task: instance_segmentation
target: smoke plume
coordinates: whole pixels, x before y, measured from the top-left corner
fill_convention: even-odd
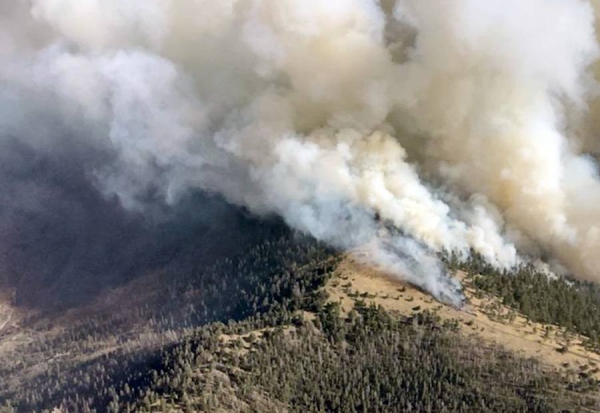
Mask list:
[[[512,267],[522,259],[549,257],[580,278],[600,281],[600,181],[596,165],[600,111],[595,75],[598,71],[594,4],[581,0],[326,0],[28,0],[0,5],[0,150],[2,158],[3,209],[44,208],[44,201],[63,189],[59,177],[54,189],[22,176],[21,170],[31,171],[30,159],[19,155],[26,148],[31,157],[76,163],[63,182],[77,179],[128,210],[151,214],[157,205],[176,206],[188,193],[199,190],[216,194],[259,215],[280,215],[290,226],[342,249],[369,246],[373,262],[441,297],[459,300],[454,283],[447,279],[435,256],[440,251],[477,252],[499,268]]]

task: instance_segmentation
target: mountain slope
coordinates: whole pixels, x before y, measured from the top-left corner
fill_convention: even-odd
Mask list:
[[[589,338],[558,325],[533,321],[525,315],[503,303],[502,299],[478,288],[475,284],[473,277],[460,270],[454,275],[464,283],[467,305],[460,310],[433,300],[430,296],[408,284],[396,281],[389,275],[360,265],[356,258],[351,253],[342,261],[335,274],[326,287],[331,300],[339,303],[344,312],[348,312],[355,304],[357,300],[380,305],[387,310],[409,316],[428,310],[442,319],[458,323],[465,335],[474,335],[486,342],[500,345],[509,350],[525,357],[533,357],[550,366],[578,373],[582,370],[600,380],[600,352],[592,351],[586,344]]]
[[[178,274],[168,270],[147,275],[106,293],[87,306],[53,314],[25,313],[11,309],[11,317],[0,334],[0,401],[11,404],[4,411],[39,411],[57,408],[70,412],[161,411],[243,411],[266,412],[303,411],[567,411],[599,411],[597,367],[598,354],[590,350],[589,340],[561,327],[533,323],[479,287],[477,275],[460,272],[469,302],[462,311],[437,302],[419,290],[398,282],[377,270],[358,265],[360,251],[340,256],[319,244],[284,230],[274,237],[271,232],[235,256],[221,259],[195,273]]]

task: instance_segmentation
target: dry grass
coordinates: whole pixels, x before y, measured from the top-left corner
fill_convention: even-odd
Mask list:
[[[584,371],[600,380],[600,355],[586,350],[582,344],[583,337],[567,333],[563,328],[531,322],[525,317],[500,303],[497,298],[475,291],[464,278],[465,274],[459,272],[456,276],[464,282],[468,304],[461,310],[439,303],[425,293],[376,269],[361,265],[353,252],[345,258],[326,287],[332,301],[340,303],[342,310],[347,314],[358,299],[377,304],[388,310],[408,316],[417,312],[428,310],[447,320],[456,320],[465,334],[478,337],[487,342],[497,344],[522,356],[536,358],[548,365],[574,373]]]

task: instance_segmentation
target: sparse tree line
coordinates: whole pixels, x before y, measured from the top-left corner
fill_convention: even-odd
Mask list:
[[[600,287],[594,283],[560,277],[550,277],[545,273],[537,270],[531,265],[522,265],[510,271],[500,271],[485,262],[484,258],[473,252],[466,261],[460,261],[456,255],[447,256],[446,261],[450,269],[462,269],[468,273],[473,285],[479,289],[500,298],[505,305],[515,309],[534,322],[557,325],[565,328],[570,332],[580,334],[588,338],[585,345],[592,350],[600,353]]]
[[[29,350],[16,360],[0,360],[0,377],[7,377],[50,358],[48,371],[33,378],[26,386],[11,387],[8,382],[0,383],[0,412],[33,412],[59,408],[66,412],[201,411],[296,412],[387,412],[391,411],[440,412],[513,412],[594,411],[600,408],[597,381],[585,376],[568,377],[547,371],[539,364],[460,336],[455,323],[443,321],[426,311],[408,319],[365,304],[356,296],[356,309],[344,317],[336,305],[328,303],[322,288],[340,259],[333,251],[314,241],[283,231],[236,257],[224,259],[166,287],[164,294],[171,299],[157,307],[143,306],[127,314],[101,314],[43,341],[31,343]],[[598,332],[595,309],[599,302],[597,288],[587,284],[548,280],[526,266],[512,273],[498,273],[477,256],[464,263],[451,256],[445,258],[449,267],[468,270],[476,287],[497,295],[535,320],[565,325],[578,332]],[[139,337],[131,332],[131,324],[142,323],[148,331]],[[109,343],[116,349],[92,357]],[[305,310],[315,315],[311,322],[302,315]],[[567,309],[567,315],[559,315],[559,304]],[[223,336],[234,338],[224,343]],[[556,299],[558,304],[543,302]]]
[[[321,305],[315,321],[297,320],[294,328],[283,326],[264,331],[259,339],[248,333],[257,326],[245,322],[204,327],[164,354],[159,368],[150,374],[151,378],[141,397],[134,401],[117,397],[112,400],[114,411],[158,412],[162,411],[335,412],[463,412],[574,412],[593,411],[600,407],[596,394],[598,387],[596,382],[564,377],[543,368],[534,360],[520,358],[502,350],[471,341],[430,313],[421,313],[408,320],[389,313],[379,307],[359,303],[347,317],[342,317],[336,304]],[[224,334],[240,334],[239,338],[226,344],[219,338]],[[249,346],[247,353],[239,350]]]
[[[161,351],[177,343],[201,326],[245,320],[257,327],[274,324],[289,316],[278,308],[310,307],[317,299],[327,266],[334,265],[335,257],[329,249],[311,239],[283,230],[236,256],[222,260],[195,273],[178,279],[165,287],[164,295],[168,298],[155,306],[141,306],[130,312],[114,314],[99,314],[77,323],[58,334],[44,336],[43,340],[30,342],[25,351],[0,360],[0,378],[18,377],[23,371],[44,365],[46,370],[19,386],[14,386],[11,380],[0,380],[0,405],[9,398],[18,411],[37,411],[59,405],[69,406],[68,411],[103,411],[115,394],[123,392],[122,387],[127,383],[131,399],[137,394],[134,390],[144,383],[146,372],[160,360]],[[34,319],[26,321],[34,328],[44,330],[43,320]],[[132,330],[132,326],[139,326],[141,333]]]

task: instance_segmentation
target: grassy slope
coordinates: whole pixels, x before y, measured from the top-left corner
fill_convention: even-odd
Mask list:
[[[389,311],[397,312],[406,316],[427,310],[460,326],[464,335],[474,335],[488,343],[495,343],[526,357],[534,357],[549,365],[576,375],[583,374],[600,379],[600,354],[589,346],[589,339],[585,336],[575,333],[559,323],[542,323],[510,306],[504,304],[502,299],[478,287],[478,281],[482,276],[471,275],[459,270],[456,276],[462,279],[468,299],[468,305],[462,310],[442,305],[426,294],[410,286],[394,280],[379,272],[360,266],[351,254],[343,260],[326,288],[332,302],[338,302],[346,313],[352,308],[357,299],[382,306]],[[570,291],[573,287],[563,283],[561,287]],[[570,312],[569,306],[564,304],[564,312]],[[522,279],[525,285],[533,280]],[[579,306],[576,300],[571,300],[574,306]]]
[[[438,304],[420,292],[391,281],[379,274],[356,266],[350,257],[337,257],[316,243],[285,232],[266,240],[234,258],[219,262],[190,277],[183,277],[160,291],[163,301],[134,300],[145,287],[138,284],[115,292],[103,302],[107,306],[90,308],[84,320],[76,314],[65,315],[66,326],[49,326],[46,319],[30,321],[29,329],[38,336],[2,357],[0,376],[12,378],[0,384],[0,396],[11,398],[18,411],[49,409],[61,405],[68,411],[140,411],[381,411],[535,411],[594,411],[598,406],[592,362],[577,354],[576,336],[571,333],[571,346],[562,354],[562,330],[555,326],[549,337],[537,338],[544,326],[518,315],[471,281],[471,307],[464,313]],[[559,357],[558,367],[568,362],[570,374],[555,370],[533,359],[540,347]],[[13,335],[0,337],[0,351]],[[112,304],[125,304],[125,311],[115,312]],[[522,353],[526,342],[540,345]],[[41,362],[45,363],[44,371],[35,368]],[[520,343],[511,333],[525,339]]]

